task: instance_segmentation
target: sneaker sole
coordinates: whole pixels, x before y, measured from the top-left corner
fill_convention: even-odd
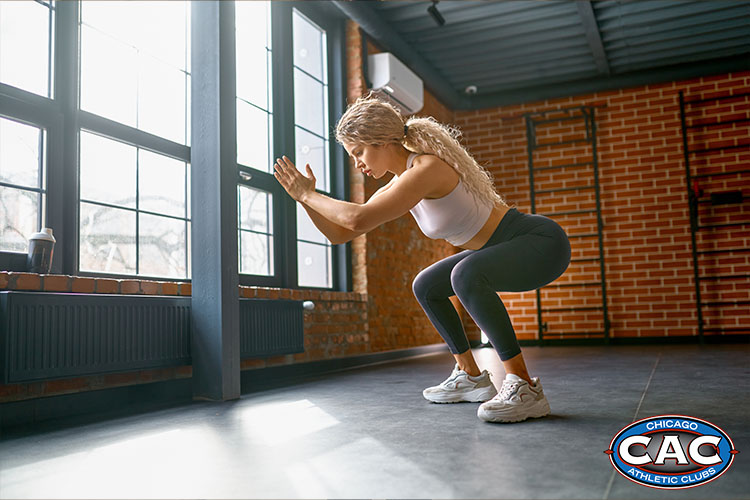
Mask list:
[[[449,403],[472,402],[485,402],[493,398],[498,392],[492,388],[480,388],[465,393],[455,394],[429,394],[422,392],[425,399],[434,403]]]
[[[544,400],[540,401],[534,406],[522,413],[516,413],[512,411],[507,412],[503,412],[487,410],[481,407],[478,410],[477,414],[480,419],[487,422],[511,423],[518,422],[531,418],[539,418],[544,417],[550,414],[551,410],[546,397]]]

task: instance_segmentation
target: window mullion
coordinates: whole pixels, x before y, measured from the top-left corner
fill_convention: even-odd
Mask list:
[[[78,117],[77,113],[79,84],[78,29],[79,1],[69,2],[60,1],[55,3],[54,82],[54,99],[61,113],[55,126],[49,130],[48,148],[47,211],[47,226],[54,228],[58,247],[56,253],[57,257],[53,263],[53,272],[60,272],[73,275],[78,273],[78,242],[79,238],[78,215],[79,174],[78,163]]]
[[[286,2],[271,2],[272,14],[272,74],[274,114],[273,126],[274,132],[274,159],[283,155],[289,155],[294,149],[294,119],[293,80],[289,77],[293,73],[292,6]],[[274,233],[277,240],[275,259],[276,273],[281,279],[281,286],[294,289],[297,285],[296,215],[296,203],[281,189],[279,195],[274,197]]]

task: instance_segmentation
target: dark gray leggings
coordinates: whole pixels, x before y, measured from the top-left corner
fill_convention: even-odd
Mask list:
[[[458,315],[449,298],[455,294],[476,323],[485,333],[503,361],[512,358],[521,352],[510,318],[497,292],[523,292],[537,289],[557,279],[568,267],[571,255],[570,243],[565,232],[554,220],[541,215],[523,213],[514,208],[507,212],[488,242],[480,250],[465,250],[435,263],[420,272],[413,282],[414,294],[430,320],[454,354],[464,353],[470,347]]]

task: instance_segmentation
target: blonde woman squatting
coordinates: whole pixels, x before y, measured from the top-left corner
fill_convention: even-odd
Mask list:
[[[458,142],[458,131],[427,117],[413,117],[406,120],[392,105],[367,96],[350,105],[336,126],[336,138],[364,174],[379,179],[389,173],[395,175],[363,204],[333,199],[315,191],[315,178],[309,164],[302,175],[287,156],[276,160],[274,175],[291,197],[302,205],[320,231],[334,244],[341,244],[410,212],[425,235],[434,239],[443,239],[464,250],[432,264],[417,274],[412,286],[415,297],[455,358],[456,363],[450,376],[438,385],[424,389],[423,396],[433,403],[479,402],[478,417],[487,422],[515,422],[549,415],[550,409],[539,378],[529,376],[510,318],[497,292],[520,292],[534,290],[553,281],[563,274],[570,262],[570,245],[566,233],[555,221],[540,215],[523,213],[508,205],[495,190],[491,177]],[[506,374],[498,393],[487,370],[479,370],[457,312],[449,298],[455,295],[489,339],[502,361]]]

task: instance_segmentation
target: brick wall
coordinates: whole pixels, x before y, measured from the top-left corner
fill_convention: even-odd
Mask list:
[[[596,111],[606,280],[612,335],[618,337],[697,335],[697,315],[692,260],[690,227],[678,92],[682,89],[689,100],[741,93],[750,88],[750,71],[544,101],[477,111],[456,112],[456,121],[464,132],[465,142],[480,163],[490,166],[499,192],[523,211],[530,212],[530,192],[526,135],[523,113],[582,105],[603,106]],[[535,338],[537,329],[535,292],[502,295],[521,339]],[[720,133],[713,129],[695,130],[690,149],[749,143],[750,131],[747,122],[730,126]],[[748,147],[692,158],[693,173],[747,168],[750,158]],[[595,288],[542,290],[544,307],[565,307],[601,304],[601,293]],[[537,213],[595,208],[593,191],[537,196]],[[750,247],[750,228],[744,227],[699,233],[698,244],[702,250]],[[702,282],[702,301],[749,300],[748,279]],[[536,173],[536,190],[578,186],[592,179],[590,167]],[[701,257],[701,274],[750,274],[750,254],[740,254]],[[535,152],[535,167],[561,165],[590,159],[590,150],[573,145]],[[691,116],[690,120],[726,120],[750,117],[748,98],[712,105]],[[706,325],[732,328],[750,324],[750,309],[746,306],[703,309]],[[713,207],[701,204],[701,224],[750,221],[748,203]],[[562,315],[549,322],[550,332],[602,328],[599,311],[591,314]],[[573,264],[559,282],[599,281],[598,264]],[[552,125],[542,129],[539,141],[575,138],[583,132],[580,124],[575,126]],[[743,189],[748,197],[748,176],[722,177],[720,185],[701,182],[707,192]],[[595,230],[595,220],[578,217],[555,218],[571,234]],[[573,258],[598,257],[595,240],[573,240]]]

